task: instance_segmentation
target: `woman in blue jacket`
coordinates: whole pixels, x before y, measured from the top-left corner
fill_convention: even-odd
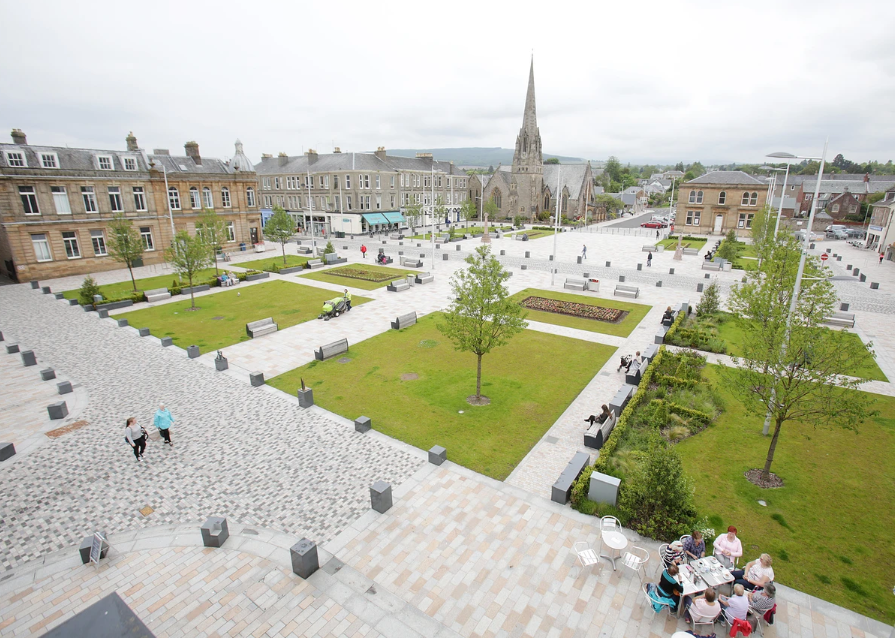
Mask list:
[[[160,404],[159,408],[155,414],[154,419],[154,424],[158,429],[165,443],[173,447],[170,435],[170,428],[175,419],[169,410],[165,406],[164,404]]]

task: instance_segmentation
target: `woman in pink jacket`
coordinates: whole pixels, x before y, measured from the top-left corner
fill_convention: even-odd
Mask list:
[[[737,558],[743,555],[743,551],[741,541],[736,537],[737,529],[733,526],[729,526],[726,535],[722,535],[716,538],[714,542],[714,555],[722,565],[729,569],[733,568]]]

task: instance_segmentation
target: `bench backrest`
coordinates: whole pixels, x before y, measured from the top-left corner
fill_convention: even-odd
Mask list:
[[[272,325],[274,322],[271,316],[264,319],[252,322],[246,324],[246,328],[249,330],[255,330],[263,327],[267,325]]]
[[[623,285],[617,285],[615,290],[618,290],[630,292],[638,292],[640,288],[631,286]]]
[[[402,326],[415,324],[417,320],[417,314],[415,311],[410,313],[402,315],[397,317],[397,323]]]
[[[324,263],[320,260],[316,259],[313,259],[308,261],[309,264],[318,265]]]
[[[169,292],[167,288],[159,288],[161,289],[156,289],[147,291],[143,294],[148,295],[157,295],[164,294]]]
[[[842,320],[853,321],[855,320],[855,314],[851,313],[838,312],[834,312],[831,317],[834,319],[838,319]]]
[[[585,284],[589,281],[585,279],[571,278],[566,278],[565,283],[581,284]]]
[[[327,358],[334,355],[348,350],[348,343],[347,339],[341,339],[341,340],[321,346],[320,350],[324,358]]]

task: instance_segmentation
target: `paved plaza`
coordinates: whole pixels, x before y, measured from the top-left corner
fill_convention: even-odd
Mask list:
[[[530,242],[494,240],[493,249],[511,270],[510,292],[533,288],[561,290],[565,277],[586,273],[601,280],[600,291],[587,296],[610,298],[620,275],[641,288],[639,302],[653,307],[628,338],[533,322],[529,328],[618,349],[502,484],[452,464],[429,466],[425,453],[376,432],[357,434],[351,421],[317,407],[301,411],[296,398],[267,386],[251,388],[248,373],[262,370],[268,378],[312,361],[315,347],[346,337],[353,344],[387,331],[391,320],[412,309],[423,315],[445,308],[450,302],[449,278],[479,241],[464,241],[423,260],[436,282],[401,292],[351,290],[374,300],[332,321],[311,321],[223,349],[231,370],[216,373],[211,352],[191,361],[185,352],[68,304],[23,284],[0,287],[0,328],[5,339],[37,353],[38,366],[23,367],[19,355],[0,352],[0,441],[14,441],[19,454],[0,465],[0,635],[40,635],[115,590],[157,636],[667,636],[685,625],[655,614],[643,603],[638,575],[604,565],[580,571],[570,548],[576,540],[600,545],[593,519],[549,501],[550,486],[582,443],[584,421],[624,383],[617,357],[651,345],[664,307],[686,300],[697,304],[696,283],[705,283],[701,254],[675,263],[672,251],[655,255],[650,269],[640,248],[656,238],[602,227],[557,236],[558,260],[552,263],[553,237]],[[877,264],[874,254],[837,242],[818,242],[844,257],[831,263],[840,295],[857,315],[857,334],[874,342],[880,368],[895,380],[895,337],[887,327],[895,308],[895,263]],[[886,637],[889,627],[781,586],[778,619],[769,636]],[[124,419],[134,415],[148,430],[158,402],[165,402],[176,418],[173,450],[154,439],[139,463],[123,440]],[[319,544],[322,569],[305,582],[291,572],[288,548],[303,536]],[[96,529],[109,532],[113,550],[99,568],[81,566],[76,546]],[[227,516],[232,536],[222,549],[203,549],[197,528],[208,515]],[[369,486],[379,479],[393,485],[395,506],[384,515],[370,511]],[[332,241],[350,263],[360,262],[360,239]],[[654,581],[657,544],[626,531],[629,541],[653,553],[646,575]],[[288,275],[274,275],[249,287],[277,278],[341,292],[344,287]],[[45,405],[65,399],[71,413],[61,421],[50,421]],[[80,286],[81,276],[40,283],[60,292]],[[362,238],[373,254],[381,246],[394,257],[405,246]],[[710,274],[725,290],[743,276],[735,271]],[[100,284],[128,279],[127,270],[98,273]],[[893,384],[873,381],[868,391],[895,395]],[[233,271],[259,255],[245,253],[226,266]],[[137,278],[170,272],[158,266],[137,269]],[[869,274],[865,284],[850,276],[847,263]],[[75,392],[59,397],[56,382],[70,380]],[[41,382],[40,369],[54,367],[59,378]],[[582,244],[588,245],[588,261],[576,264]]]

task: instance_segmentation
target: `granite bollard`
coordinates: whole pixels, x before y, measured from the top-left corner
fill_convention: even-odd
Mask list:
[[[117,322],[118,327],[127,327],[129,324],[128,319],[118,319]]]
[[[48,368],[41,371],[41,379],[45,381],[55,379],[56,375],[54,368]]]
[[[147,326],[143,328],[139,328],[138,331],[140,337],[145,337],[150,336],[150,330]]]
[[[446,460],[446,448],[437,445],[428,450],[428,459],[429,463],[436,465],[442,465]]]
[[[7,460],[16,454],[14,443],[10,442],[0,442],[0,462]]]
[[[7,343],[6,350],[8,354],[11,354],[20,352],[20,349],[18,344],[11,344]]]
[[[372,428],[372,423],[370,418],[365,416],[361,416],[356,418],[354,422],[355,426],[355,430],[358,432],[365,433]]]
[[[229,531],[226,517],[209,516],[200,528],[204,547],[212,547],[219,548],[224,544],[229,536]]]
[[[70,381],[64,381],[57,383],[58,394],[62,395],[67,394],[73,392],[73,388]]]
[[[36,356],[32,350],[27,350],[20,353],[22,358],[23,366],[28,367],[33,366],[37,364]]]
[[[304,579],[308,578],[319,569],[319,561],[316,543],[306,538],[302,538],[301,540],[290,548],[290,553],[293,572]]]
[[[188,358],[192,359],[196,358],[200,356],[200,350],[199,346],[195,345],[190,345],[187,349]]]
[[[68,414],[67,405],[65,401],[61,401],[47,406],[48,413],[51,420],[57,420],[65,418]]]
[[[173,338],[171,337],[162,337],[161,340],[161,346],[164,347],[168,347],[173,345]]]
[[[371,501],[371,508],[380,513],[384,513],[393,506],[391,485],[381,480],[375,483],[370,489]]]
[[[258,387],[264,385],[265,381],[263,372],[251,372],[250,375],[250,382],[252,387]]]

